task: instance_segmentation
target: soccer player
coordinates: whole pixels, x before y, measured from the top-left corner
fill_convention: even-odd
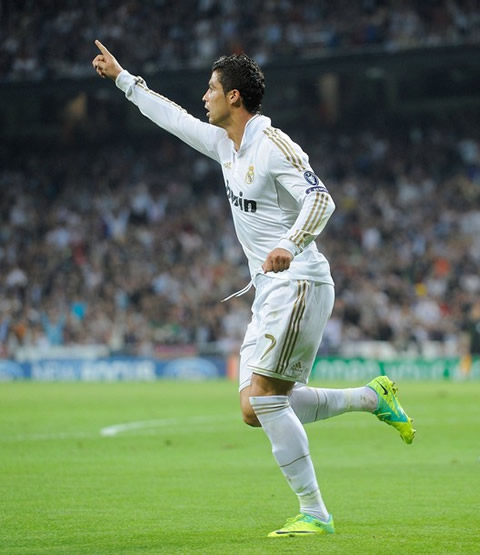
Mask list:
[[[327,260],[318,250],[314,241],[324,228],[335,207],[328,190],[310,166],[308,156],[285,133],[271,126],[271,120],[260,113],[264,89],[264,77],[258,65],[246,55],[223,56],[214,62],[207,90],[203,97],[208,123],[195,118],[169,99],[149,89],[142,78],[131,75],[100,42],[95,41],[100,52],[92,62],[98,75],[112,79],[141,112],[159,126],[220,164],[238,238],[247,257],[255,293],[251,319],[240,352],[240,399],[244,421],[251,426],[261,426],[271,442],[274,457],[299,500],[300,514],[268,535],[272,537],[302,536],[334,532],[334,524],[321,496],[309,451],[309,444],[303,424],[331,417],[349,411],[369,411],[398,430],[406,444],[413,441],[415,431],[409,418],[398,402],[394,385],[386,376],[375,378],[367,386],[339,390],[307,387],[307,380],[334,302],[334,285]]]

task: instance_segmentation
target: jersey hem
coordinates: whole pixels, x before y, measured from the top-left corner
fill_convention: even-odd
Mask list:
[[[329,285],[335,288],[335,282],[331,279],[314,277],[303,274],[296,275],[286,274],[285,276],[285,272],[281,272],[277,273],[271,272],[263,273],[265,272],[258,272],[251,277],[255,286],[255,281],[258,276],[263,276],[275,279],[286,281],[305,280],[316,284]]]

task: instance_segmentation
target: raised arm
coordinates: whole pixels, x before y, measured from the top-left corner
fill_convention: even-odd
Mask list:
[[[219,162],[218,143],[226,137],[226,132],[222,129],[201,121],[189,114],[182,108],[167,98],[149,89],[144,80],[140,77],[133,76],[120,65],[116,59],[100,41],[96,40],[95,43],[101,52],[91,61],[98,75],[103,78],[107,77],[113,80],[118,88],[124,92],[127,98],[139,108],[140,112],[166,131],[174,135],[193,148],[205,155]]]

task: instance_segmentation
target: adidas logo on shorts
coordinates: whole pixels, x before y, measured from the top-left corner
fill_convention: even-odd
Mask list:
[[[303,372],[303,364],[299,361],[298,361],[290,367],[290,374],[299,374]]]

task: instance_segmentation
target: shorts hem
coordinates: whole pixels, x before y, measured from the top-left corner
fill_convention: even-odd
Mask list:
[[[244,380],[243,382],[239,384],[238,391],[240,392],[247,387],[251,385],[251,379],[247,379],[249,380]]]
[[[252,370],[252,373],[254,373],[278,379],[295,383],[297,382],[305,384],[307,383],[306,379],[301,376],[297,378],[281,374],[268,370],[250,365],[247,366]]]

